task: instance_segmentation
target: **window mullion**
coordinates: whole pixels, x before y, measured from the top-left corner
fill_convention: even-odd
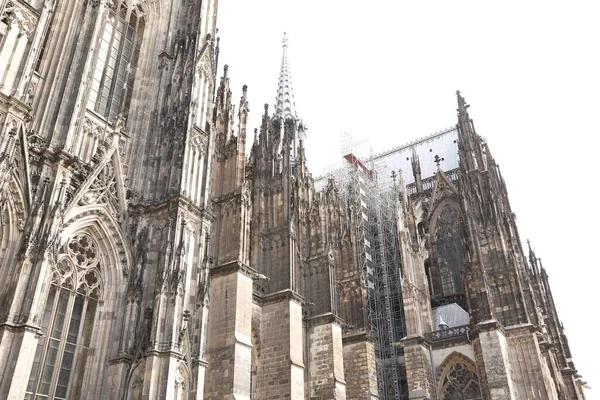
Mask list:
[[[49,396],[48,398],[53,398],[55,393],[61,365],[67,338],[69,324],[70,324],[76,292],[70,292],[66,310],[64,318],[62,330],[54,369],[50,387]],[[67,290],[69,289],[62,288],[62,290]]]
[[[127,34],[129,26],[129,21],[131,17],[131,7],[127,7],[126,15],[123,21],[123,26],[121,36],[121,41],[120,41],[112,80],[107,104],[108,110],[107,119],[110,118],[110,114],[112,107],[112,102],[115,92],[115,86],[118,80],[118,75],[123,54],[123,48],[125,43],[127,39]],[[117,19],[121,18],[118,12],[117,14]],[[123,102],[121,96],[121,100],[119,103]],[[133,48],[133,41],[132,46]]]
[[[132,42],[131,47],[132,45],[131,53],[129,57],[129,65],[126,71],[124,79],[124,88],[123,92],[121,96],[121,101],[119,105],[119,111],[122,112],[123,108],[127,105],[126,103],[129,90],[129,83],[131,71],[131,66],[134,61],[134,59],[139,52],[136,49],[136,41],[137,39],[139,26],[141,18],[138,13],[136,15],[135,26],[133,32]],[[130,20],[131,16],[129,16],[128,21]]]
[[[35,394],[39,392],[39,386],[40,386],[47,355],[48,349],[49,348],[48,343],[51,337],[51,333],[54,326],[60,295],[60,291],[63,290],[58,286],[56,286],[56,291],[54,299],[54,303],[52,308],[52,312],[50,318],[50,322],[44,335],[45,337],[45,341],[40,359],[40,365],[38,369],[37,374],[36,382],[33,389],[33,393]]]
[[[88,299],[87,295],[83,297],[84,301],[80,320],[80,324],[77,335],[77,340],[75,345],[75,349],[73,357],[73,360],[70,371],[71,375],[69,381],[66,393],[69,395],[73,384],[76,380],[78,372],[75,368],[77,367],[77,362],[81,346],[82,348],[81,338],[82,340],[83,331],[85,327],[85,320],[87,311]],[[67,398],[71,398],[68,395]]]
[[[110,42],[107,51],[106,61],[105,63],[101,81],[100,83],[98,97],[94,109],[96,110],[101,102],[104,85],[107,75],[108,68],[110,67],[110,59],[112,48],[118,29],[118,25],[119,19],[117,10],[109,10],[108,16],[110,19],[110,13],[114,11],[114,18]],[[102,117],[105,117],[104,113],[101,113]],[[106,20],[105,24],[109,22]]]

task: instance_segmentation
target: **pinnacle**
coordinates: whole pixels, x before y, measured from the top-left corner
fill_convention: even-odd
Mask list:
[[[282,43],[283,45],[283,52],[277,92],[275,115],[278,117],[285,119],[291,118],[296,119],[297,117],[292,87],[292,83],[287,52],[288,40],[285,32]]]
[[[457,112],[458,110],[459,114],[463,113],[467,113],[467,108],[468,110],[469,106],[466,102],[464,97],[462,96],[460,91],[458,90],[457,89],[456,94],[458,103],[458,107]]]

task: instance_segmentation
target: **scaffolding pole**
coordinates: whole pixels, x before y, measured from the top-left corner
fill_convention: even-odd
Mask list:
[[[396,188],[392,178],[387,176],[385,165],[371,162],[368,166],[356,153],[357,142],[353,142],[350,134],[344,133],[342,137],[342,148],[343,156],[347,163],[345,168],[335,171],[329,176],[341,184],[342,192],[354,211],[357,242],[356,249],[366,294],[365,325],[375,347],[376,369],[379,394],[381,400],[406,398],[407,391],[401,352],[395,345],[405,334],[405,325],[400,282],[400,260],[396,224]]]
[[[405,334],[405,325],[400,282],[400,260],[397,236],[396,215],[396,186],[392,176],[386,176],[387,167],[382,163],[373,165],[375,184],[373,207],[375,211],[375,217],[374,226],[376,238],[375,243],[377,247],[376,276],[378,300],[376,313],[381,316],[378,320],[380,324],[380,337],[378,361],[380,365],[382,387],[380,391],[384,399],[402,399],[406,393],[405,378],[402,374],[401,352],[395,345]]]

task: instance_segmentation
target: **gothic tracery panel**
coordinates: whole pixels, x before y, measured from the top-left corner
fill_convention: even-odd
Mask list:
[[[477,400],[482,398],[479,383],[479,379],[473,364],[458,358],[446,365],[440,383],[440,393],[439,398],[443,400]]]
[[[112,163],[108,163],[98,174],[94,181],[86,192],[82,196],[79,202],[79,205],[85,205],[112,204],[116,209],[117,205],[117,190],[114,167]]]

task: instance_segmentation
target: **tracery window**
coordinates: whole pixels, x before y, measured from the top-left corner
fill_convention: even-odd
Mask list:
[[[26,399],[63,399],[77,397],[76,390],[81,387],[81,382],[90,346],[90,341],[98,302],[102,294],[102,289],[97,248],[92,238],[86,234],[79,234],[70,239],[52,272],[52,281],[41,321],[42,336],[39,340],[26,392]]]
[[[452,206],[446,206],[440,213],[437,219],[435,227],[435,241],[437,272],[438,276],[433,279],[434,283],[434,294],[437,296],[448,296],[464,292],[461,274],[463,267],[463,254],[464,252],[462,242],[461,221],[459,210]]]
[[[445,400],[477,400],[482,398],[481,395],[478,376],[472,367],[462,362],[458,361],[451,366],[444,378],[440,395],[440,399]]]
[[[137,62],[144,24],[141,15],[141,11],[135,6],[131,5],[129,1],[118,1],[110,11],[101,38],[90,92],[88,100],[88,107],[110,121],[114,120],[120,113],[126,115],[131,95],[131,88],[133,84],[133,71]]]

